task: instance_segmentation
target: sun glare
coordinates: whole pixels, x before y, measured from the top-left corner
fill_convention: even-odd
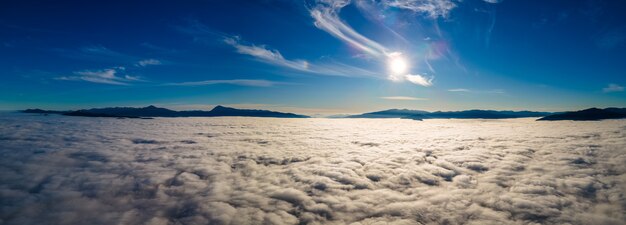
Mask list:
[[[389,62],[389,67],[392,73],[393,72],[395,74],[403,74],[407,72],[408,66],[407,62],[406,61],[401,55],[396,55],[398,56],[394,56],[390,57]]]

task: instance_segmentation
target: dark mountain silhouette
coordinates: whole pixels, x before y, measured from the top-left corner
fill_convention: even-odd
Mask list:
[[[380,111],[361,114],[359,115],[353,115],[345,117],[347,118],[398,118],[413,117],[410,119],[419,119],[416,116],[427,114],[430,112],[418,110],[398,109],[390,109],[388,110]]]
[[[539,119],[537,120],[544,121],[568,120],[585,121],[595,120],[612,119],[621,119],[626,118],[626,108],[608,108],[604,109],[592,108],[583,110],[570,112],[559,113],[551,115]]]
[[[258,117],[298,118],[308,118],[308,116],[301,115],[290,113],[285,113],[265,110],[243,109],[238,109],[221,106],[217,106],[209,111],[196,110],[192,111],[176,111],[164,108],[154,107],[156,106],[150,106],[141,108],[125,107],[97,108],[72,111],[53,111],[37,109],[27,109],[20,112],[27,113],[60,114],[68,116],[101,117],[135,118],[156,117],[208,117],[231,116]]]
[[[523,111],[470,110],[460,111],[450,111],[446,112],[442,111],[431,112],[418,110],[398,109],[391,109],[387,110],[347,116],[344,118],[400,118],[417,120],[430,119],[503,119],[510,118],[543,117],[537,120],[545,121],[558,120],[588,120],[619,119],[626,118],[626,108],[609,108],[603,109],[592,108],[584,110],[558,113]],[[308,116],[302,115],[264,110],[246,109],[239,109],[221,106],[218,105],[209,111],[198,110],[182,111],[176,111],[164,108],[155,107],[151,105],[143,108],[123,107],[97,108],[72,111],[62,111],[35,109],[30,109],[22,110],[23,113],[52,114],[59,114],[69,116],[98,117],[135,118],[160,117],[214,117],[227,116],[260,117],[297,118],[309,118]]]
[[[452,119],[450,118],[463,119],[498,119],[515,118],[538,117],[547,116],[553,113],[544,112],[522,111],[506,111],[484,110],[467,110],[465,111],[459,111],[443,112],[439,111],[427,114],[426,117],[429,118]]]
[[[121,115],[119,115],[103,113],[90,112],[89,110],[76,110],[78,111],[73,111],[61,114],[63,115],[70,116],[93,117],[107,117],[126,118],[143,118],[139,116]]]
[[[290,113],[285,113],[265,110],[249,109],[239,109],[221,106],[222,105],[218,105],[210,111],[181,111],[177,113],[182,116],[190,117],[195,116],[206,117],[229,116],[257,117],[268,117],[291,118],[309,118],[309,116],[301,115]]]
[[[23,110],[20,112],[27,113],[31,113],[48,114],[62,114],[70,112],[71,111],[57,111],[51,110],[33,109],[25,109],[27,110]]]
[[[451,111],[447,112],[440,111],[432,112],[418,110],[396,109],[391,109],[382,111],[366,113],[358,115],[349,116],[348,118],[401,118],[418,120],[427,119],[500,119],[513,118],[536,117],[551,115],[553,113],[543,112],[521,111],[506,111],[484,110]]]

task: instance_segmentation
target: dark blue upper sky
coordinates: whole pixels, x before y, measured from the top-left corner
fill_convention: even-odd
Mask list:
[[[519,0],[317,0],[301,0],[107,1],[50,1],[6,0],[0,3],[0,109],[18,109],[32,107],[59,109],[110,106],[140,106],[150,104],[180,109],[201,108],[219,104],[248,108],[262,108],[313,114],[351,113],[389,108],[407,108],[431,110],[492,109],[523,109],[557,111],[591,107],[626,106],[626,2],[614,0],[523,1]]]

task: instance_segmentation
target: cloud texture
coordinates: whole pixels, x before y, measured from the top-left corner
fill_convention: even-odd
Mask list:
[[[133,82],[142,81],[139,77],[128,75],[118,75],[125,71],[124,67],[117,67],[108,69],[100,70],[90,70],[78,71],[74,72],[72,76],[66,76],[56,77],[55,80],[72,81],[84,81],[94,83],[114,85],[129,85]]]
[[[418,121],[395,119],[321,119],[189,118],[138,120],[21,115],[2,115],[0,119],[0,216],[0,224],[355,224],[624,224],[626,202],[626,120],[591,122],[538,122],[531,119],[496,120],[436,120]]]

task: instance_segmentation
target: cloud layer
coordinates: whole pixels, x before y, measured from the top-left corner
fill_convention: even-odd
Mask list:
[[[0,223],[7,224],[364,224],[621,224],[625,222],[626,156],[626,120],[592,122],[538,122],[531,119],[496,120],[438,120],[418,121],[395,119],[317,119],[191,118],[140,120],[127,120],[50,116],[15,115],[0,117],[0,186]]]

